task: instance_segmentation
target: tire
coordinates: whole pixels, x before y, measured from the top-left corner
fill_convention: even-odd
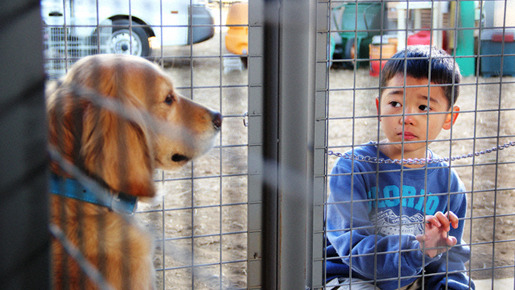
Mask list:
[[[114,20],[113,23],[113,28],[111,38],[110,49],[110,53],[119,54],[130,54],[138,56],[145,57],[149,55],[150,49],[148,39],[149,37],[145,30],[141,27],[136,26],[132,26],[132,34],[130,29],[131,23],[129,20]],[[137,25],[136,23],[132,22],[132,25]]]

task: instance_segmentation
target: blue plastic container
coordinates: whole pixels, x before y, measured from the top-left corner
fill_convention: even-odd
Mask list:
[[[481,61],[480,66],[481,74],[486,77],[500,76],[501,74],[504,76],[515,76],[515,41],[507,42],[509,41],[504,41],[504,53],[505,54],[501,55],[503,42],[499,41],[487,40],[481,40],[481,45],[480,49]],[[503,71],[501,73],[501,66]],[[502,60],[502,67],[501,65],[501,59]]]

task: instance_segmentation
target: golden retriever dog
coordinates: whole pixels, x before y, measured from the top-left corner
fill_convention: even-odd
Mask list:
[[[152,236],[135,223],[130,215],[138,198],[152,198],[155,194],[153,174],[155,168],[176,169],[210,149],[221,127],[222,119],[221,115],[177,94],[169,77],[156,65],[142,58],[123,55],[97,55],[80,59],[53,89],[47,90],[47,101],[50,149],[62,160],[54,158],[51,164],[51,228],[57,229],[66,242],[54,238],[52,243],[53,288],[88,289],[97,289],[96,282],[105,280],[115,289],[154,289],[154,272],[152,260],[153,245]],[[100,194],[79,179],[93,182],[104,193],[101,197],[90,196]],[[80,178],[66,169],[66,164],[70,164],[85,177]],[[80,252],[79,257],[72,258],[66,244]],[[81,256],[88,261],[81,267],[77,261]]]

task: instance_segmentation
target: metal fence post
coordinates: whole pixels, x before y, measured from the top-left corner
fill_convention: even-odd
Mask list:
[[[0,56],[2,67],[0,71],[0,85],[2,92],[0,99],[0,162],[1,166],[0,181],[0,246],[0,284],[3,289],[46,289],[50,288],[49,275],[49,247],[47,189],[47,156],[44,89],[44,75],[43,68],[40,5],[39,0],[22,0],[18,1],[3,1],[0,10]]]
[[[280,196],[279,207],[279,222],[280,278],[279,282],[282,289],[294,289],[311,288],[312,249],[313,169],[313,148],[315,81],[316,1],[283,1],[281,14],[279,75],[280,91],[279,108],[280,112],[279,143],[279,192]]]
[[[279,251],[278,247],[279,233],[278,182],[278,171],[279,155],[278,150],[279,128],[279,46],[280,0],[265,0],[264,2],[263,57],[263,116],[262,120],[263,126],[263,146],[262,159],[264,163],[263,169],[263,213],[262,217],[263,223],[263,248],[262,285],[264,289],[278,289],[279,265]]]
[[[266,167],[264,175],[266,185],[263,199],[264,205],[264,288],[269,289],[281,288],[288,289],[302,289],[311,286],[312,237],[313,227],[312,223],[313,197],[312,187],[313,167],[315,78],[316,2],[307,0],[303,1],[266,1],[264,33],[265,37],[264,54],[265,67],[264,72],[264,155]]]

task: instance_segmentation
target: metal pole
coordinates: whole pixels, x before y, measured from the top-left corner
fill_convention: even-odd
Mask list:
[[[301,1],[284,1],[266,1],[265,41],[264,58],[265,63],[264,80],[265,103],[264,108],[264,155],[266,163],[276,162],[277,166],[265,172],[265,181],[275,178],[277,182],[275,188],[265,185],[264,202],[264,289],[302,289],[311,286],[312,236],[312,219],[313,197],[312,191],[315,82],[316,2],[307,0]]]
[[[278,153],[279,133],[279,48],[280,0],[264,0],[264,15],[263,68],[263,157],[264,163],[263,180],[263,256],[262,285],[264,289],[277,289],[278,285],[278,254],[279,226],[278,221],[279,217],[278,206],[279,201],[277,183],[278,185],[278,168],[279,158]]]
[[[279,192],[280,196],[279,207],[280,212],[279,231],[280,239],[279,243],[280,257],[280,289],[296,289],[311,288],[312,251],[313,165],[313,147],[315,85],[316,1],[286,1],[282,2],[280,40],[280,81],[280,97],[279,102],[280,118],[279,137],[279,159],[280,163],[279,182]]]
[[[20,0],[18,1],[3,1],[0,10],[0,56],[2,67],[0,71],[0,86],[2,90],[0,97],[0,167],[0,237],[0,284],[2,289],[50,289],[49,268],[49,246],[47,190],[47,175],[48,159],[47,155],[44,89],[44,73],[43,69],[40,6],[40,0]]]

